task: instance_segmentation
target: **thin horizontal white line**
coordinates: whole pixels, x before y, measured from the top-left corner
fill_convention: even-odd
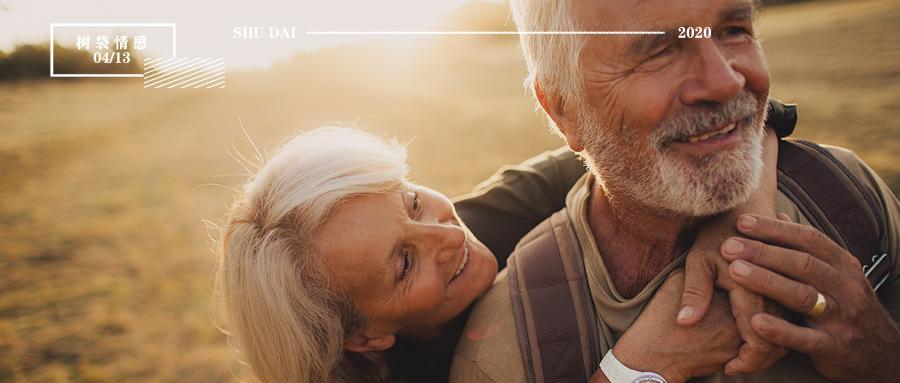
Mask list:
[[[665,31],[526,31],[522,32],[516,31],[306,31],[306,35],[664,35]]]
[[[60,74],[54,73],[49,77],[137,77],[135,78],[143,77],[143,74]]]

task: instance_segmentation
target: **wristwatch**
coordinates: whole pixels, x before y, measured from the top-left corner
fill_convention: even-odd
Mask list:
[[[668,383],[660,374],[652,372],[641,372],[627,367],[618,360],[610,349],[604,356],[599,365],[600,368],[611,383]]]

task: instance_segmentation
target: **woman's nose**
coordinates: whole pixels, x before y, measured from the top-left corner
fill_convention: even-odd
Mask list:
[[[457,221],[452,204],[448,202],[447,204],[441,203],[436,203],[432,205],[435,206],[434,210],[430,214],[435,222],[442,224],[447,224],[456,225]]]
[[[462,252],[466,241],[466,235],[463,229],[458,225],[451,223],[440,223],[438,224],[428,224],[423,230],[422,240],[426,242],[424,247],[429,249],[429,253],[433,254],[437,263],[445,263],[456,259],[460,252]]]

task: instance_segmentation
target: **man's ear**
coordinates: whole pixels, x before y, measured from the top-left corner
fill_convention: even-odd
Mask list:
[[[392,347],[396,343],[396,338],[394,334],[380,335],[370,335],[360,332],[345,341],[345,349],[352,352],[360,352],[383,351]]]
[[[556,94],[548,94],[543,91],[539,82],[535,80],[534,91],[536,96],[542,108],[551,119],[564,137],[569,148],[575,152],[581,152],[584,148],[577,133],[577,117],[576,110],[565,103],[560,95]]]

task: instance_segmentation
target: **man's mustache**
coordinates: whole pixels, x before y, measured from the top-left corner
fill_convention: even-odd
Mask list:
[[[688,138],[719,129],[726,125],[733,123],[750,122],[756,115],[758,111],[759,101],[752,93],[745,91],[726,104],[705,105],[685,108],[670,117],[665,118],[651,134],[650,139],[654,147],[661,149],[676,141],[686,141]]]

